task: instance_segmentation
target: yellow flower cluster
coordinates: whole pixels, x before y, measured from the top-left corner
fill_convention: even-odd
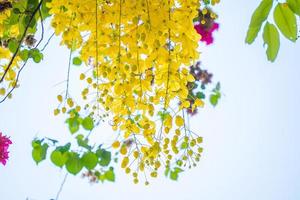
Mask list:
[[[47,4],[53,17],[52,24],[57,35],[62,35],[62,43],[73,51],[77,50],[81,58],[90,69],[80,75],[80,80],[86,81],[87,86],[82,92],[83,99],[91,101],[86,106],[93,108],[94,116],[102,107],[107,112],[112,113],[113,129],[120,132],[118,139],[111,145],[123,155],[121,165],[127,173],[133,173],[134,183],[138,182],[139,172],[145,173],[149,172],[151,177],[156,177],[161,167],[170,168],[173,163],[180,163],[191,167],[200,158],[202,138],[190,131],[186,122],[185,108],[190,108],[190,103],[187,99],[189,94],[187,86],[189,82],[195,82],[194,78],[189,72],[188,66],[192,65],[199,59],[198,44],[200,37],[194,29],[193,20],[197,15],[200,7],[199,0],[68,0],[64,1],[54,0]],[[203,102],[198,98],[192,108],[203,107]],[[54,114],[58,114],[60,110],[56,109]],[[67,102],[70,108],[75,106]]]

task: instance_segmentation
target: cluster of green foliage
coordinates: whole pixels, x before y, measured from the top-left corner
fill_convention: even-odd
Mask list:
[[[35,138],[32,142],[32,157],[34,161],[38,164],[46,159],[48,154],[50,155],[50,159],[53,164],[58,167],[61,168],[65,167],[68,173],[75,175],[79,174],[84,168],[89,171],[96,175],[97,179],[101,181],[115,181],[115,177],[113,165],[113,161],[118,162],[113,157],[111,152],[99,145],[98,146],[89,144],[89,140],[88,138],[90,133],[94,128],[94,120],[89,116],[82,118],[74,109],[71,111],[75,116],[68,118],[66,122],[72,135],[80,131],[80,125],[83,129],[82,128],[81,132],[86,132],[86,134],[78,134],[74,135],[75,137],[76,144],[68,143],[64,145],[58,145],[59,141],[47,138],[39,139]],[[49,149],[51,149],[51,153],[48,153]],[[75,149],[71,149],[72,146]]]
[[[69,112],[70,117],[66,119],[66,123],[70,132],[74,137],[76,145],[69,143],[62,145],[58,145],[60,141],[46,137],[41,139],[35,138],[32,142],[32,157],[36,164],[38,165],[49,157],[50,161],[57,167],[62,169],[64,166],[68,173],[75,175],[82,173],[83,177],[90,173],[100,181],[102,182],[106,181],[115,182],[115,176],[114,169],[112,165],[118,161],[116,157],[113,159],[112,153],[108,149],[101,147],[104,145],[90,145],[88,138],[92,130],[98,126],[90,116],[83,117],[74,109]],[[180,173],[184,171],[182,168],[182,162],[178,161],[175,167],[170,168],[170,167],[165,170],[165,176],[171,180],[177,181]],[[182,149],[186,149],[188,145],[183,143],[181,146]],[[79,132],[86,132],[86,134],[75,134]],[[164,113],[161,113],[161,117],[164,118]],[[84,168],[88,173],[83,172]],[[70,149],[73,145],[74,149]],[[218,90],[214,89],[215,93]]]
[[[12,8],[11,17],[7,18],[4,24],[5,31],[1,41],[7,41],[9,50],[14,54],[20,55],[23,61],[27,61],[30,58],[32,58],[34,62],[39,63],[43,59],[43,55],[39,49],[37,48],[40,42],[37,43],[37,45],[23,45],[22,42],[24,42],[25,37],[29,35],[35,35],[38,29],[38,23],[43,23],[43,19],[44,20],[51,15],[49,15],[49,10],[46,6],[46,3],[51,1],[49,0],[45,0],[41,1],[37,0],[21,0],[16,3],[12,3]],[[12,39],[9,35],[9,31],[13,25],[18,25],[19,31],[20,34],[16,37]],[[25,40],[25,44],[29,44]]]
[[[253,14],[248,30],[246,39],[246,43],[251,44],[253,43],[261,29],[264,23],[263,34],[263,38],[264,42],[267,46],[266,52],[268,60],[274,62],[278,54],[280,46],[280,36],[279,31],[284,37],[293,42],[297,41],[299,37],[298,34],[297,17],[299,21],[300,13],[300,0],[288,0],[284,3],[275,2],[274,0],[262,0],[262,1]],[[275,25],[268,19],[272,9],[273,7],[273,17]]]

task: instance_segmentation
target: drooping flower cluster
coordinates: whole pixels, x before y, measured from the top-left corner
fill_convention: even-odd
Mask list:
[[[208,45],[212,44],[214,40],[213,37],[213,32],[219,29],[219,24],[215,22],[216,17],[217,17],[215,13],[213,13],[210,9],[206,8],[205,9],[199,10],[199,15],[194,21],[194,27],[196,30],[201,36],[201,41],[206,43]]]
[[[80,75],[80,79],[86,81],[87,85],[82,92],[83,99],[89,102],[83,107],[91,109],[92,114],[96,117],[100,109],[112,114],[112,125],[114,130],[120,132],[112,146],[119,151],[123,157],[121,167],[125,169],[126,173],[132,173],[134,182],[138,182],[138,174],[150,173],[151,177],[156,177],[160,168],[169,169],[175,163],[184,166],[192,166],[199,160],[202,149],[199,145],[203,139],[190,130],[186,123],[185,110],[191,107],[188,98],[189,92],[187,84],[196,80],[189,72],[189,66],[196,62],[200,56],[197,50],[200,37],[194,29],[193,19],[198,15],[199,1],[195,0],[188,1],[184,0],[143,0],[85,1],[74,0],[64,1],[54,0],[48,5],[53,16],[52,24],[57,34],[62,34],[62,43],[71,48],[79,50],[79,56],[90,69]],[[63,105],[55,110],[55,114],[76,108],[75,100],[70,98],[66,101],[68,108]],[[197,99],[192,109],[205,105],[201,99]],[[58,96],[59,101],[62,102],[62,97]]]
[[[82,70],[79,78],[82,82],[82,100],[70,95],[69,86],[70,79],[68,72],[66,95],[58,95],[59,106],[54,110],[54,114],[66,113],[70,115],[69,122],[70,130],[78,130],[79,125],[75,113],[84,112],[87,118],[97,121],[103,120],[103,116],[108,119],[113,129],[117,133],[111,146],[121,155],[121,166],[126,172],[133,175],[135,184],[139,181],[140,174],[156,177],[159,169],[164,169],[174,174],[181,172],[180,167],[191,167],[196,165],[200,158],[202,150],[201,146],[202,138],[190,130],[187,121],[187,112],[196,110],[204,106],[203,98],[194,95],[191,103],[190,87],[197,79],[189,67],[199,61],[198,43],[201,38],[206,38],[204,34],[199,35],[194,27],[193,19],[199,15],[198,10],[211,1],[187,0],[68,0],[31,1],[21,0],[17,1],[7,0],[12,3],[0,13],[0,57],[1,61],[0,74],[1,80],[0,95],[8,95],[7,89],[16,86],[20,62],[31,58],[37,63],[43,58],[36,46],[40,43],[36,39],[37,21],[51,15],[51,24],[57,36],[61,36],[61,44],[67,46],[70,50],[70,59],[76,55],[72,62],[78,65],[84,64],[87,68]],[[219,1],[212,1],[213,5]]]
[[[3,135],[2,134],[0,131],[0,162],[2,165],[6,165],[8,158],[9,158],[9,154],[8,149],[10,144],[12,144],[11,140],[7,137]]]

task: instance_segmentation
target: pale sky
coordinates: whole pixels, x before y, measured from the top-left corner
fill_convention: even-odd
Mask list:
[[[179,200],[300,200],[300,134],[300,68],[299,63],[300,43],[294,44],[282,38],[282,43],[278,58],[275,63],[268,63],[262,45],[261,34],[253,46],[244,45],[244,40],[248,24],[252,13],[259,1],[229,1],[223,0],[218,8],[221,26],[219,32],[215,34],[215,45],[203,48],[202,63],[210,71],[214,73],[214,81],[221,81],[223,96],[219,105],[215,108],[208,106],[196,117],[192,119],[191,127],[204,137],[204,151],[199,166],[182,174],[178,182],[171,181],[162,176],[156,180],[152,180],[150,186],[134,185],[131,178],[126,175],[122,171],[116,170],[117,182],[90,185],[87,180],[69,175],[59,200],[93,200],[106,199],[119,200],[123,199],[138,200],[168,199]],[[52,113],[54,108],[57,104],[55,96],[63,89],[64,85],[54,86],[65,79],[67,71],[68,51],[60,46],[58,40],[53,40],[48,49],[43,62],[39,64],[30,63],[25,69],[20,80],[22,85],[14,94],[14,98],[0,105],[0,130],[5,134],[10,136],[14,143],[11,147],[10,159],[6,167],[0,166],[0,200],[24,200],[28,198],[34,200],[48,200],[55,197],[66,171],[60,170],[47,161],[37,167],[31,157],[31,141],[36,136],[46,136],[59,139],[64,142],[71,138],[65,125],[63,117],[54,117]],[[104,125],[97,128],[96,133],[111,133],[110,127]],[[77,75],[79,71],[75,66],[72,70],[72,75]]]

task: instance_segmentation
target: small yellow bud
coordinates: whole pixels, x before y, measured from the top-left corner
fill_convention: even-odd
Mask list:
[[[85,78],[85,74],[81,73],[80,76],[80,80],[84,80]]]
[[[129,162],[129,158],[128,157],[124,157],[122,161],[121,166],[122,168],[126,168],[126,166],[127,166]]]
[[[175,120],[175,124],[179,127],[183,126],[184,124],[184,119],[180,116],[176,116]]]
[[[158,177],[157,176],[157,172],[155,171],[153,172],[151,172],[150,176],[154,178]]]
[[[120,147],[120,142],[119,141],[115,141],[112,145],[112,147],[116,149]]]
[[[62,95],[58,95],[57,98],[60,103],[61,101],[62,103],[63,99]]]
[[[60,112],[60,110],[59,109],[55,109],[54,111],[54,115],[57,116]]]
[[[126,146],[122,146],[121,151],[120,149],[120,153],[123,155],[126,155],[127,153],[127,147]]]
[[[203,107],[204,106],[204,102],[200,99],[197,98],[195,101],[195,105],[198,107]]]
[[[6,92],[5,88],[1,88],[0,91],[0,95],[3,96],[4,96]]]

